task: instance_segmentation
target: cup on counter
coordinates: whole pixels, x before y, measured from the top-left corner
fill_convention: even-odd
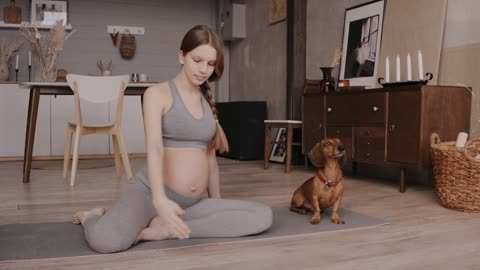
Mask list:
[[[138,73],[135,73],[131,74],[131,81],[134,82],[138,82],[139,78],[139,74]]]
[[[146,82],[147,80],[147,74],[139,74],[139,81],[142,82]]]

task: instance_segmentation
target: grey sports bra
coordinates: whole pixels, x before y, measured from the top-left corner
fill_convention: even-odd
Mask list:
[[[171,107],[163,116],[162,122],[163,144],[166,147],[175,147],[182,148],[187,147],[206,149],[216,132],[216,122],[207,100],[202,93],[201,99],[203,110],[203,116],[199,119],[194,117],[187,109],[173,81],[167,81],[171,90],[173,101]]]

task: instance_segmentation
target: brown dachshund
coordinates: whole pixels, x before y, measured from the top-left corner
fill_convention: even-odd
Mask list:
[[[343,174],[341,170],[341,166],[345,153],[345,149],[339,138],[326,138],[315,145],[308,155],[312,163],[319,168],[316,176],[313,177],[304,182],[294,193],[291,202],[290,211],[296,212],[300,214],[305,214],[308,209],[313,212],[310,222],[312,224],[318,224],[320,221],[320,213],[323,212],[323,209],[333,207],[331,218],[332,222],[339,224],[344,224],[344,222],[337,213],[344,191],[344,187]]]

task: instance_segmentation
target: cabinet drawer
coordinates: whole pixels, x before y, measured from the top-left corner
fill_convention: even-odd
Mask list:
[[[355,129],[354,143],[355,147],[354,158],[359,161],[384,161],[385,157],[385,129],[382,127],[359,127]]]
[[[355,124],[384,124],[386,117],[386,93],[366,93],[368,94],[356,95],[355,99],[356,103],[355,105],[356,109],[355,115],[353,116]]]
[[[336,95],[332,96],[326,96],[326,121],[327,125],[351,125],[353,122],[353,118],[351,117],[355,115],[355,101],[352,95]]]
[[[326,131],[327,138],[339,138],[342,142],[344,145],[346,153],[346,158],[351,161],[353,156],[353,144],[352,129],[351,127],[331,126],[327,126]]]

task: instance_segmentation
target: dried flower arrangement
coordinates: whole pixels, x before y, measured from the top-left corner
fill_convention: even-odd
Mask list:
[[[0,62],[6,63],[10,63],[9,62],[14,55],[18,50],[22,44],[21,42],[16,41],[16,40],[8,44],[7,43],[7,42],[1,39],[0,40]]]
[[[102,60],[98,60],[97,62],[97,66],[100,71],[101,71],[103,75],[107,74],[111,72],[112,62],[112,60],[110,59],[104,63]]]
[[[62,21],[58,21],[47,34],[42,34],[35,28],[20,28],[20,30],[30,44],[33,58],[39,70],[35,71],[40,73],[38,77],[33,79],[50,82],[57,80],[56,79],[57,72],[56,67],[56,61],[59,53],[63,48],[63,44],[65,39],[65,29]]]

